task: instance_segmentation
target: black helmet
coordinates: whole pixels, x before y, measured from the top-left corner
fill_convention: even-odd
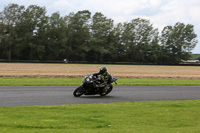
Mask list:
[[[106,71],[107,73],[107,68],[104,66],[103,65],[100,69],[100,74],[102,74],[103,75]]]

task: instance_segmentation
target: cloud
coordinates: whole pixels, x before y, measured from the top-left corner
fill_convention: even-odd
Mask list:
[[[50,4],[52,5],[47,6],[48,14],[51,14],[55,12],[60,12],[61,14],[61,15],[65,16],[63,15],[68,15],[69,13],[69,11],[67,10],[71,9],[72,10],[73,9],[73,5],[69,2],[67,1],[69,0],[59,0],[55,1],[55,0]]]
[[[149,1],[151,6],[155,7],[160,5],[161,4],[161,0],[151,0]]]
[[[198,35],[197,38],[199,42],[200,40],[200,30],[199,32],[200,26],[200,16],[199,11],[200,13],[200,7],[196,5],[200,5],[200,1],[196,0],[189,1],[185,0],[174,0],[172,1],[168,1],[170,2],[161,5],[160,12],[151,16],[150,15],[150,20],[152,20],[153,24],[160,29],[167,25],[173,25],[177,22],[181,22],[186,24],[190,24],[194,25],[194,29],[196,34]],[[193,51],[195,53],[200,53],[200,44],[197,44],[197,45]]]
[[[198,6],[191,8],[189,12],[191,17],[192,17],[192,19],[196,21],[200,20],[200,7]]]

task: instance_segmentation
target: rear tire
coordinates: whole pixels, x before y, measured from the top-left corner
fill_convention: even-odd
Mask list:
[[[100,93],[100,96],[105,96],[111,92],[113,88],[113,85],[111,84],[107,86],[104,89],[105,92],[102,92]],[[108,89],[106,90],[106,89]],[[109,87],[109,88],[108,88]],[[106,93],[105,93],[106,92]]]
[[[84,88],[82,86],[78,86],[80,87],[76,88],[74,92],[73,91],[73,95],[76,97],[79,97],[84,94]]]

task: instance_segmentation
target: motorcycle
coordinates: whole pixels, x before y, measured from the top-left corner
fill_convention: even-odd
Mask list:
[[[73,94],[75,97],[79,97],[84,94],[85,95],[94,95],[99,94],[100,96],[104,96],[108,94],[112,91],[113,87],[112,83],[115,82],[116,85],[117,83],[117,79],[116,77],[112,77],[111,84],[107,85],[103,87],[100,85],[101,81],[101,77],[99,75],[98,77],[91,75],[93,74],[89,74],[83,78],[82,85],[81,85],[74,90]],[[105,90],[106,90],[106,92],[102,91]]]

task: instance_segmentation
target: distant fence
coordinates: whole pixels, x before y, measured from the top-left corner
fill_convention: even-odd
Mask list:
[[[159,64],[153,63],[137,62],[95,62],[79,61],[67,61],[67,62],[63,60],[63,61],[47,60],[10,60],[0,59],[0,64],[1,62],[4,63],[2,62],[7,63],[53,63],[68,64],[106,64],[121,65],[169,65],[169,64]],[[198,62],[199,63],[195,62],[184,62],[177,64],[173,64],[174,65],[189,66],[200,66],[200,63]],[[170,66],[171,65],[172,65],[171,63]]]
[[[54,61],[48,60],[50,61],[38,60],[8,60],[0,59],[0,62],[15,63],[63,63],[63,61]]]

